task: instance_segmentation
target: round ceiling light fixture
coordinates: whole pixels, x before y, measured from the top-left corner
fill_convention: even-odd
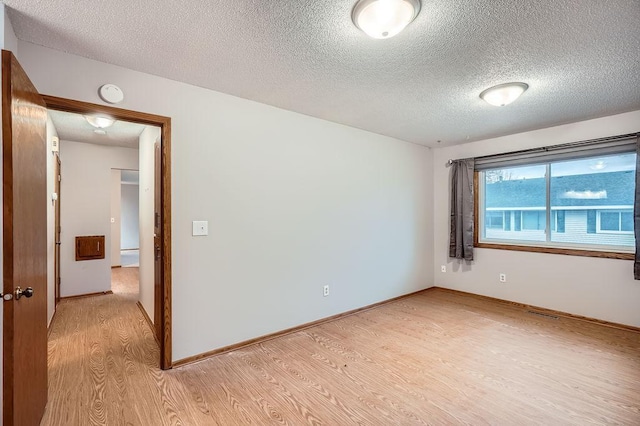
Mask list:
[[[100,116],[84,116],[84,117],[89,124],[98,129],[104,129],[109,127],[113,125],[115,121],[114,119],[108,117]]]
[[[480,98],[481,98],[488,103],[495,106],[505,106],[513,102],[525,92],[529,88],[528,84],[521,82],[511,82],[497,85],[480,92]]]
[[[359,0],[355,5],[352,12],[352,20],[356,26],[372,38],[381,39],[391,38],[399,33],[410,23],[414,20],[420,11],[421,5],[419,0]]]

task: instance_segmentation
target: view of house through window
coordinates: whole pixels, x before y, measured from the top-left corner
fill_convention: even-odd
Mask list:
[[[479,235],[480,242],[503,243],[630,252],[635,246],[633,217],[636,153],[631,152],[615,155],[592,157],[574,160],[486,170],[480,172],[479,199],[480,206]]]

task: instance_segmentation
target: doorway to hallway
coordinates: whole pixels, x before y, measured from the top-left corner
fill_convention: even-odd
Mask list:
[[[79,114],[86,116],[106,116],[113,120],[140,124],[159,128],[159,137],[149,135],[149,141],[145,146],[149,152],[149,174],[144,193],[150,195],[149,203],[155,210],[149,221],[149,225],[153,230],[145,241],[140,241],[139,253],[140,259],[138,264],[142,266],[144,253],[149,253],[151,265],[150,272],[146,277],[151,279],[151,290],[143,294],[141,286],[139,294],[140,300],[147,310],[147,318],[153,318],[154,330],[160,349],[160,366],[164,369],[171,368],[171,208],[170,183],[171,143],[170,118],[84,102],[48,96],[43,96],[48,109]],[[121,268],[129,279],[135,266]],[[159,146],[161,156],[155,155]],[[141,282],[145,280],[145,276],[138,276]],[[117,253],[122,257],[122,250]],[[143,184],[141,176],[141,189]],[[148,247],[145,251],[145,243]],[[64,275],[62,279],[64,286]]]

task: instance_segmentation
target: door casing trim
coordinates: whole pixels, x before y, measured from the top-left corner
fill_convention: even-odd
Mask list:
[[[156,126],[161,129],[161,192],[162,230],[163,234],[161,251],[163,276],[161,288],[162,324],[162,337],[160,341],[160,368],[164,370],[172,369],[172,286],[171,263],[171,118],[163,116],[124,109],[81,101],[46,95],[41,95],[49,109],[82,114],[105,114],[117,120],[131,121],[143,124]]]

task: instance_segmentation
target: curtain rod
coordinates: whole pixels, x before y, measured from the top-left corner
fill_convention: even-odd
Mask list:
[[[497,154],[488,155],[477,157],[474,159],[498,158],[503,156],[507,156],[538,152],[543,152],[560,149],[575,147],[597,143],[618,141],[640,136],[639,132],[614,136],[594,139],[561,144],[544,147],[540,147]],[[454,159],[449,159],[446,166],[451,166],[454,161],[459,161],[465,159],[452,160]]]

